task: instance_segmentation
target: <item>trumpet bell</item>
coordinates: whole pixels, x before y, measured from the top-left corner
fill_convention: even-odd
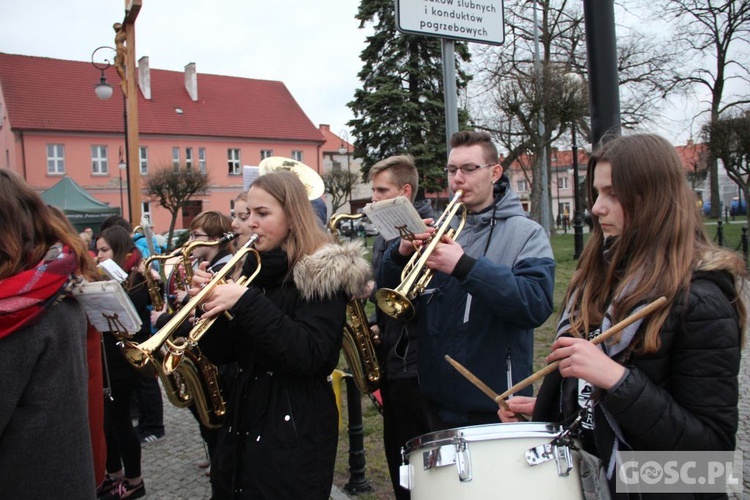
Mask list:
[[[392,318],[405,321],[412,319],[415,315],[415,309],[412,302],[403,294],[396,290],[385,288],[380,288],[375,295],[377,305],[382,311]]]
[[[298,161],[289,158],[274,156],[263,159],[259,164],[259,175],[261,175],[280,170],[288,170],[295,174],[300,180],[306,189],[309,200],[314,200],[321,197],[324,193],[325,189],[324,182],[318,173],[310,167]]]

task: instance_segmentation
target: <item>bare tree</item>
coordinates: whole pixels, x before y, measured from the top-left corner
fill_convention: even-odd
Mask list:
[[[325,186],[325,192],[331,194],[331,202],[332,208],[331,213],[335,213],[341,206],[345,204],[347,200],[351,201],[351,193],[354,188],[359,182],[359,174],[342,170],[332,170],[321,175]]]
[[[146,184],[147,194],[161,206],[170,212],[171,218],[167,240],[170,247],[179,210],[195,195],[208,193],[209,181],[208,174],[189,168],[184,167],[177,169],[172,166],[166,166],[150,174]]]
[[[573,89],[567,75],[572,73],[585,76],[587,55],[584,40],[584,25],[580,2],[564,0],[535,0],[538,9],[539,71],[535,68],[533,1],[515,0],[505,3],[506,45],[498,48],[480,48],[480,53],[475,59],[478,85],[472,88],[477,92],[468,99],[473,103],[472,112],[477,127],[491,132],[496,140],[507,152],[505,167],[524,155],[537,160],[526,177],[531,179],[531,215],[539,221],[542,189],[541,156],[549,159],[552,144],[560,139],[570,145],[568,137],[573,123],[584,140],[591,135],[588,123],[588,99],[586,85]],[[621,110],[623,126],[630,127],[647,120],[658,106],[664,94],[669,92],[672,60],[670,53],[660,49],[655,41],[640,33],[623,30],[623,34],[618,32],[618,64],[621,87]],[[550,164],[547,160],[548,179],[552,178]],[[540,116],[544,127],[539,127]]]
[[[750,46],[750,0],[662,0],[658,5],[658,15],[674,22],[676,27],[673,42],[681,52],[685,69],[675,75],[673,85],[691,88],[702,88],[710,93],[710,100],[708,104],[709,126],[717,122],[725,111],[750,103],[748,94],[734,96],[725,101],[726,84],[735,79],[750,83],[750,60],[746,51]],[[715,157],[709,160],[711,195],[711,218],[721,217],[717,161]]]
[[[711,155],[715,158],[721,160],[728,175],[738,186],[743,194],[746,208],[748,197],[750,193],[750,111],[743,114],[734,113],[729,117],[720,119],[705,126],[703,130]],[[746,215],[750,226],[750,210],[746,210]]]

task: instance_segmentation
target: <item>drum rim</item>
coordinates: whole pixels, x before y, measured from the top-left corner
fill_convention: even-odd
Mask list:
[[[424,434],[411,439],[403,446],[404,454],[409,455],[424,448],[434,448],[450,444],[455,444],[460,441],[467,442],[477,442],[496,439],[549,438],[559,434],[562,430],[562,426],[556,423],[542,422],[514,422],[508,423],[489,424],[454,428]]]

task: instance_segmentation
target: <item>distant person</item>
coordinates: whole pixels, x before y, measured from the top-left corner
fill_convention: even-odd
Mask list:
[[[89,408],[87,402],[87,319],[83,308],[67,294],[68,287],[82,277],[97,274],[81,238],[53,214],[43,200],[18,174],[7,168],[0,168],[0,217],[2,221],[0,243],[0,499],[49,498],[94,499],[96,486],[89,425]]]

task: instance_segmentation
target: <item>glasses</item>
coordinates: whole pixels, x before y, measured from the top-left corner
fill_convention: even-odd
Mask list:
[[[192,232],[190,232],[190,238],[192,239],[196,239],[200,237],[208,237],[208,235],[204,233]]]
[[[482,165],[472,164],[466,164],[458,167],[451,165],[443,170],[450,176],[455,176],[459,169],[464,175],[470,175],[474,173],[479,169],[493,166],[496,164],[491,164]]]

